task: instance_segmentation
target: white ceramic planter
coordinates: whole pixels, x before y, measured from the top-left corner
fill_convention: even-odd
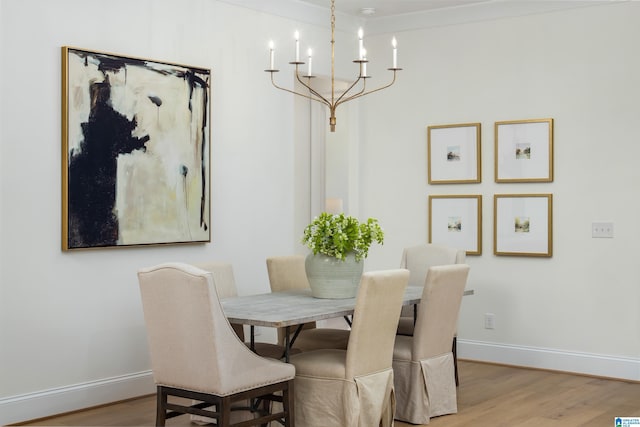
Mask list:
[[[318,298],[337,299],[352,298],[356,296],[361,277],[363,270],[363,260],[356,261],[354,253],[349,253],[344,261],[339,259],[321,254],[309,254],[305,260],[305,268],[308,280],[314,297]]]

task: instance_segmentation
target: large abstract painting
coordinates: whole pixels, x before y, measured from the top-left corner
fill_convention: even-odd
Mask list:
[[[207,69],[64,47],[62,54],[62,249],[67,250],[87,248],[203,242],[210,242],[210,132],[209,121],[211,72]]]

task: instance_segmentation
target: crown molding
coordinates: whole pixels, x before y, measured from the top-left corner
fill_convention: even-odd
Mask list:
[[[364,27],[368,35],[383,34],[486,21],[513,17],[556,12],[565,10],[586,7],[621,4],[632,0],[558,0],[536,1],[494,0],[492,1],[405,14],[378,17],[374,15],[369,17],[358,17],[336,12],[336,28],[341,31],[351,31],[355,28]],[[298,0],[217,0],[222,2],[322,27],[328,28],[330,23],[330,13],[328,9]]]
[[[407,14],[382,17],[373,17],[366,19],[367,34],[382,34],[447,26],[494,20],[522,16],[549,13],[585,7],[608,5],[625,2],[630,0],[583,0],[565,1],[561,0],[539,1],[524,1],[496,0],[495,1],[433,10],[422,12]]]
[[[221,2],[230,4],[277,16],[325,28],[330,28],[330,12],[329,8],[320,7],[307,3],[296,0],[218,0]],[[353,31],[354,28],[363,27],[367,19],[360,17],[356,17],[336,11],[336,29],[340,31]]]

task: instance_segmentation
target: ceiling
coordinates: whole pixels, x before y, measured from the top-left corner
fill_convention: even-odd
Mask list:
[[[614,4],[633,0],[335,0],[336,13],[340,19],[336,20],[336,27],[344,31],[351,31],[355,28],[365,26],[368,35],[394,33],[412,30],[534,14],[547,13],[575,8]],[[327,26],[331,0],[217,0],[306,23],[323,26]],[[368,9],[374,13],[363,13],[363,9]]]
[[[455,7],[494,2],[496,0],[336,0],[335,5],[336,11],[350,16],[371,17],[385,17],[415,13]],[[305,3],[325,8],[330,8],[330,0],[300,0],[301,3]]]

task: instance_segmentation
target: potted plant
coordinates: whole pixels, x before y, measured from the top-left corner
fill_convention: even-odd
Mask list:
[[[318,216],[305,228],[302,241],[311,251],[305,261],[305,268],[313,296],[320,298],[348,298],[355,297],[363,269],[363,261],[368,255],[369,248],[373,242],[383,244],[384,238],[384,232],[375,218],[370,218],[365,222],[361,222],[356,218],[342,214],[331,214],[324,212]]]

